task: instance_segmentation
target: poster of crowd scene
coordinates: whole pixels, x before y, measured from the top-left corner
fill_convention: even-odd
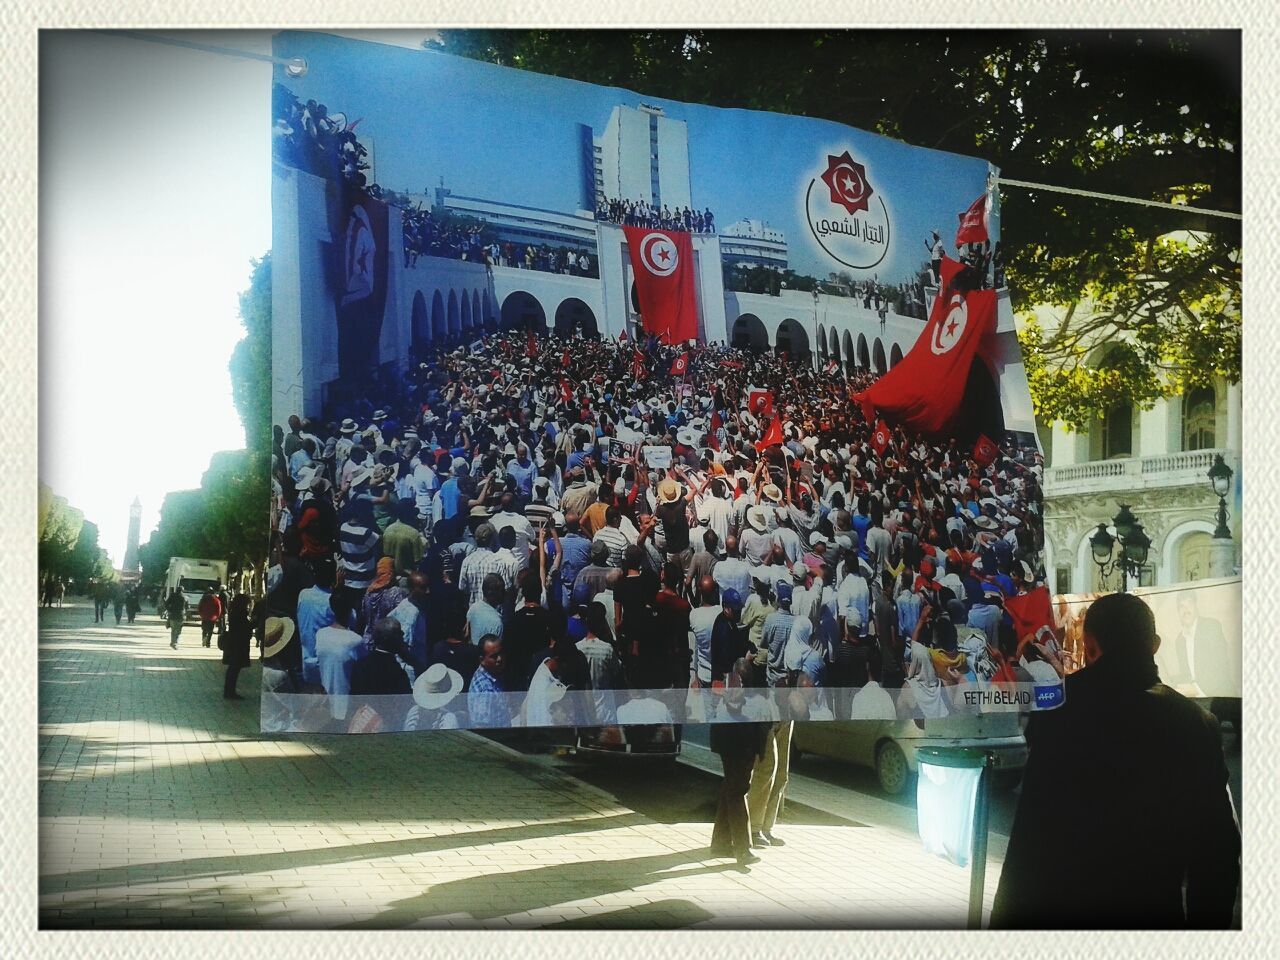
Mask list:
[[[285,32],[276,36],[276,56],[306,58],[303,77],[278,72],[273,97],[273,546],[262,699],[264,731],[367,732],[511,726],[601,728],[775,719],[885,719],[1050,708],[1061,702],[1066,656],[1042,570],[1042,466],[999,253],[999,212],[987,162],[918,148],[823,121],[678,103],[448,57],[328,36]],[[772,279],[760,291],[735,286],[734,278],[763,269]]]

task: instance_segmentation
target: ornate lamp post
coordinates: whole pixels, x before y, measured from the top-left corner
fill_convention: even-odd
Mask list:
[[[1214,461],[1207,473],[1212,492],[1220,498],[1216,516],[1216,525],[1210,545],[1209,560],[1209,576],[1214,577],[1230,576],[1234,571],[1234,560],[1235,550],[1231,532],[1228,523],[1229,514],[1226,505],[1226,497],[1231,489],[1233,471],[1225,462],[1221,454],[1214,454]]]
[[[1104,585],[1112,573],[1119,572],[1119,592],[1126,592],[1129,577],[1138,578],[1147,563],[1151,542],[1137,518],[1131,511],[1128,504],[1121,504],[1108,529],[1108,524],[1101,522],[1090,540],[1093,560],[1100,570],[1100,577]]]

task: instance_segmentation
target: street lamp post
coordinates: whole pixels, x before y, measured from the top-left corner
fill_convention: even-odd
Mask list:
[[[1101,581],[1104,585],[1112,573],[1119,572],[1119,592],[1126,592],[1129,577],[1139,578],[1148,558],[1151,542],[1137,518],[1131,511],[1128,504],[1121,504],[1117,513],[1112,519],[1109,530],[1107,523],[1100,523],[1090,540],[1093,561],[1099,568]]]
[[[1216,526],[1210,542],[1209,561],[1209,577],[1223,577],[1232,575],[1234,571],[1235,548],[1228,522],[1229,515],[1226,505],[1226,496],[1230,492],[1233,472],[1225,462],[1221,454],[1215,454],[1213,463],[1207,472],[1212,492],[1220,498],[1216,516]]]
[[[815,285],[812,294],[814,305],[814,314],[813,341],[815,344],[815,349],[813,353],[815,365],[819,362],[821,352],[825,350],[827,344],[823,343],[819,344],[818,331],[818,322],[819,290],[818,285],[815,281]]]

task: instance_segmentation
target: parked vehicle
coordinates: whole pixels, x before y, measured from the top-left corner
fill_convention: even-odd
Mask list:
[[[894,796],[904,793],[918,770],[916,750],[923,747],[974,747],[992,751],[995,784],[1008,787],[1016,783],[1028,756],[1021,714],[1011,711],[969,716],[954,716],[938,719],[912,719],[888,721],[797,722],[792,739],[793,760],[807,754],[837,759],[873,769],[884,792]]]
[[[162,617],[164,602],[173,589],[178,589],[187,601],[187,621],[195,621],[199,619],[197,607],[206,588],[216,591],[220,585],[225,586],[227,582],[228,561],[221,560],[173,557],[170,562],[163,590],[159,602]]]

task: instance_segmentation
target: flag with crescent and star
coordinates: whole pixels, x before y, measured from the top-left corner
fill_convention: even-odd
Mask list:
[[[906,356],[865,390],[854,395],[869,423],[878,417],[926,436],[943,437],[956,432],[971,366],[977,360],[981,341],[996,326],[996,291],[967,289],[956,281],[966,269],[963,264],[945,257],[941,266],[941,284],[929,321]]]
[[[643,328],[666,344],[676,344],[698,338],[698,324],[692,240],[690,234],[682,231],[649,229],[640,227],[623,226],[629,251]]]
[[[887,424],[882,420],[877,422],[871,438],[871,445],[878,456],[883,456],[891,441],[891,431]]]
[[[988,219],[989,194],[984,192],[969,208],[959,214],[959,224],[956,236],[956,244],[957,248],[969,243],[983,243],[989,239],[987,223]]]
[[[994,461],[999,453],[999,448],[996,443],[984,434],[979,434],[973,449],[973,456],[976,461],[983,466],[988,465]]]
[[[671,376],[684,376],[688,369],[689,357],[689,353],[683,353],[674,358],[670,370]]]

